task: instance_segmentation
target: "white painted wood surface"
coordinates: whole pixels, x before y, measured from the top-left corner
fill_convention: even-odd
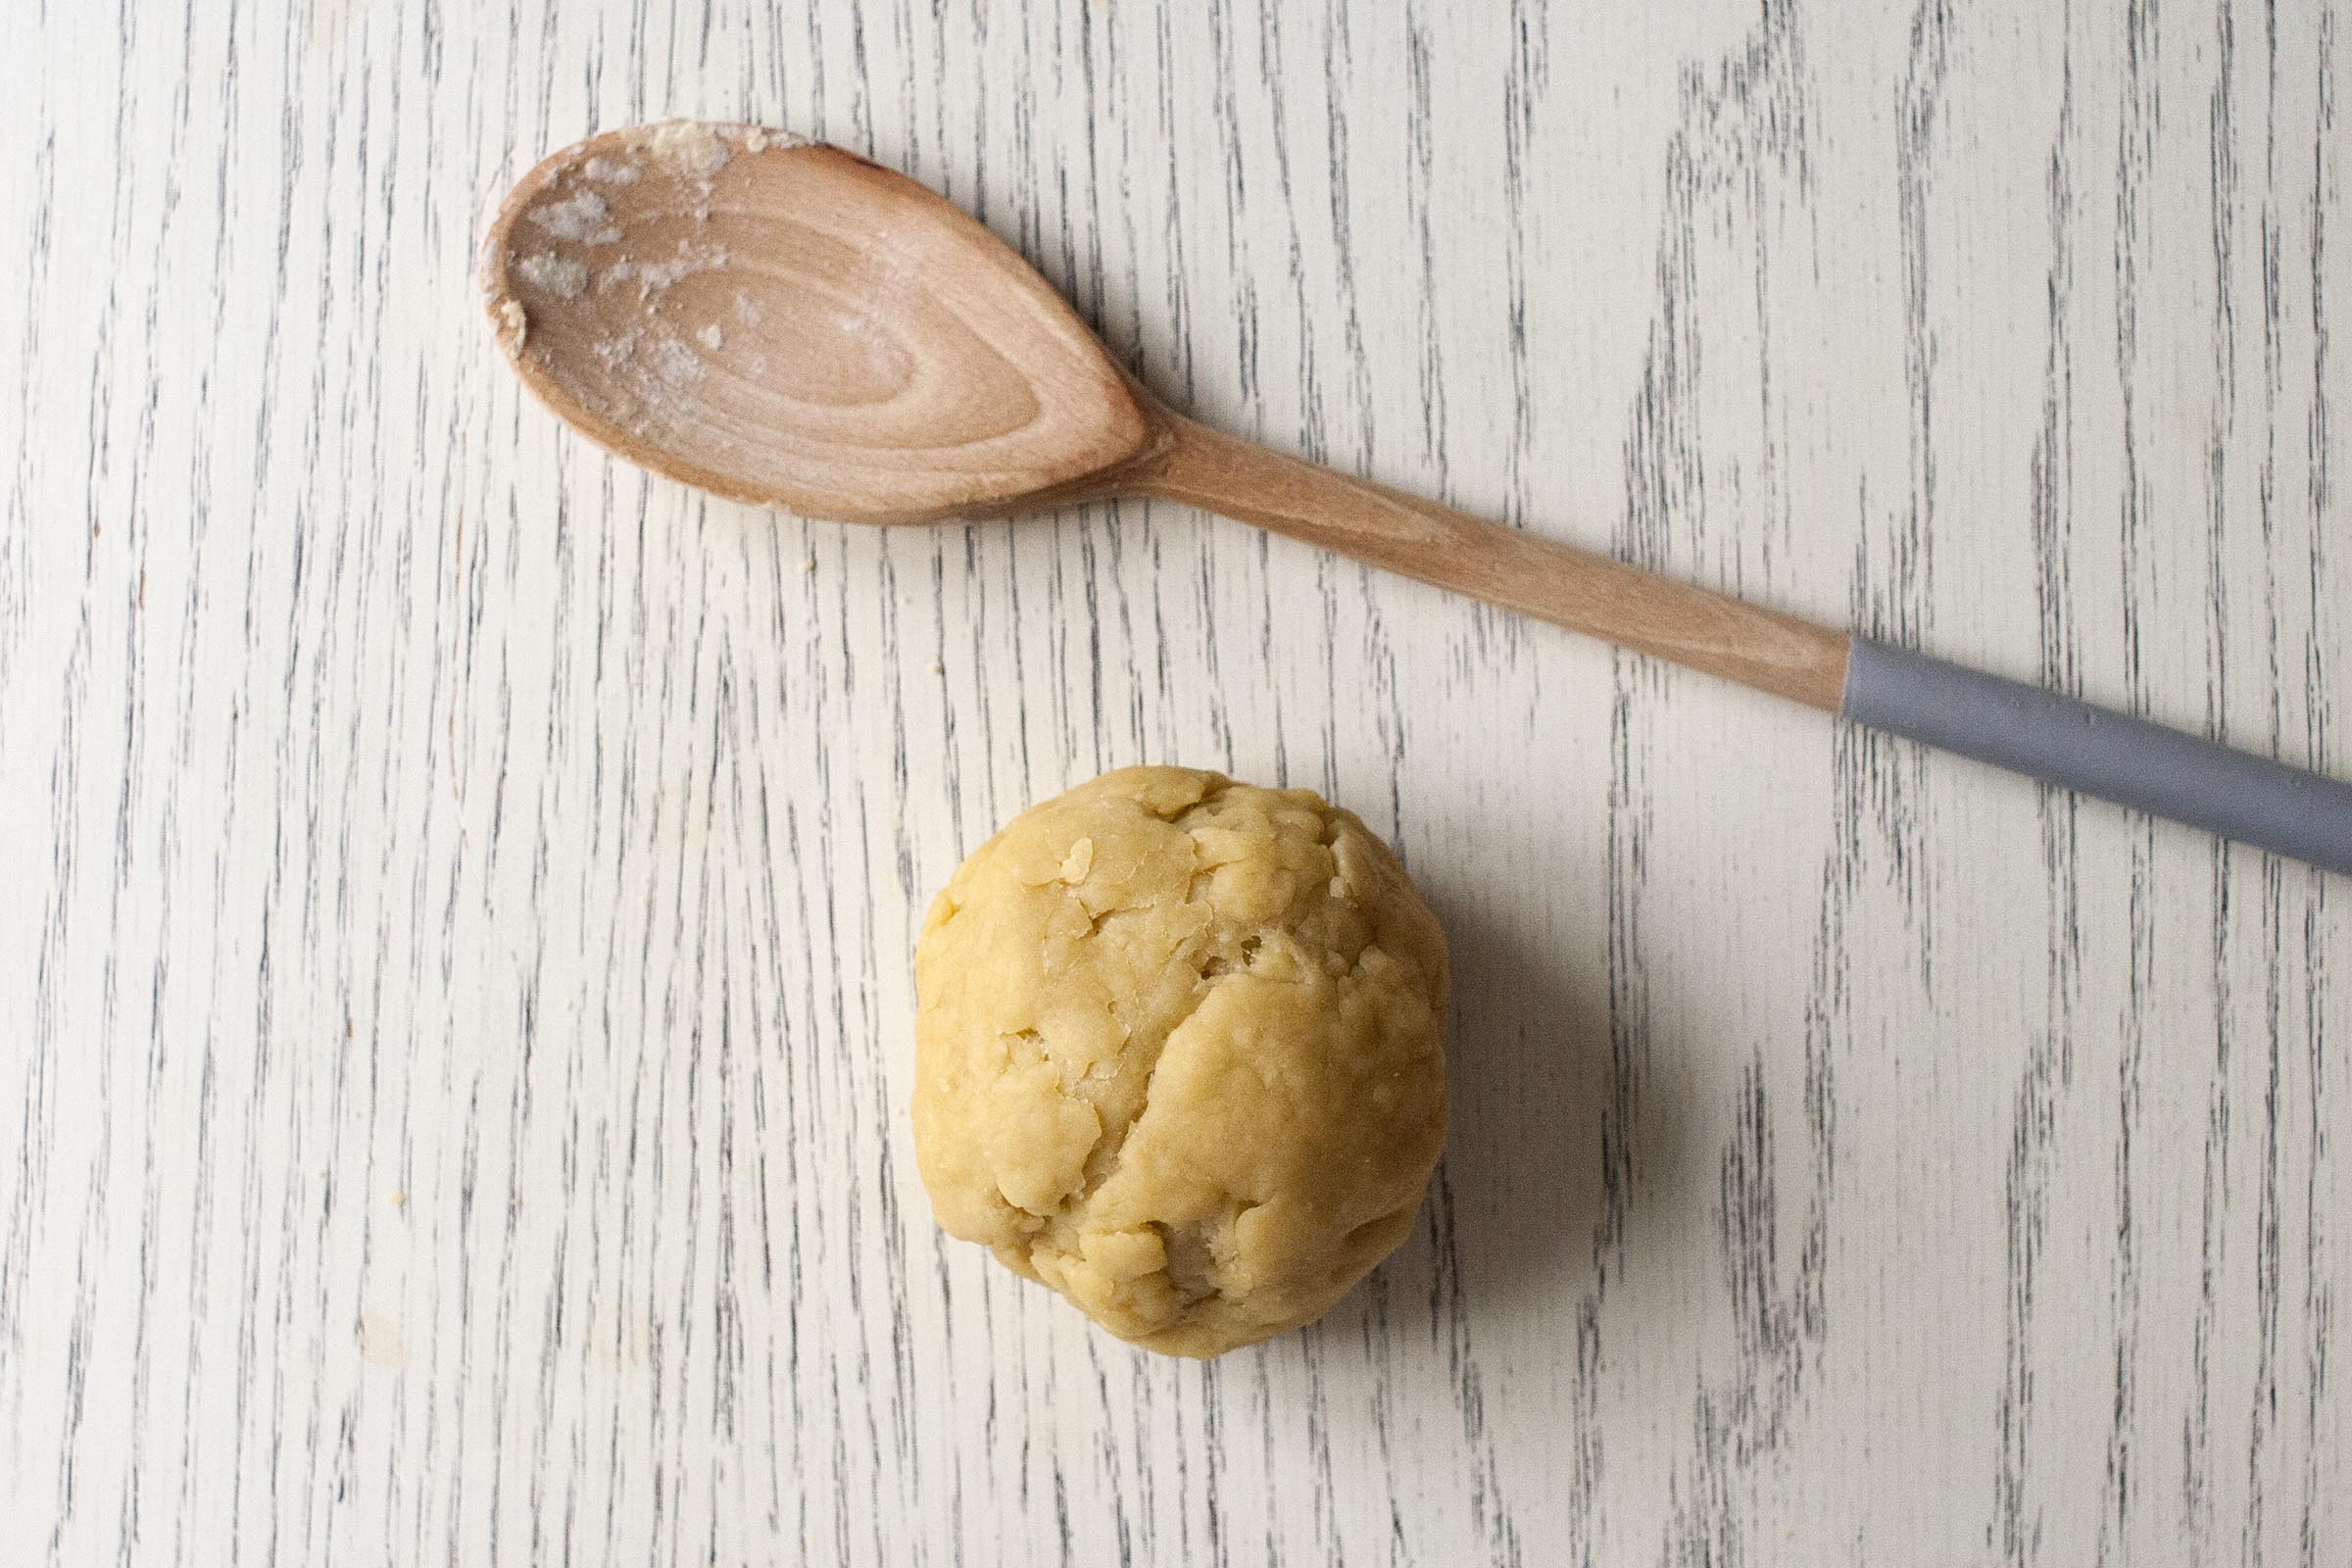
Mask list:
[[[2341,1320],[2352,1279],[2352,885],[1889,742],[1159,506],[938,532],[852,532],[712,503],[614,466],[522,400],[475,314],[473,239],[494,196],[543,150],[597,126],[681,113],[811,130],[936,182],[1031,254],[1156,388],[1235,429],[1704,581],[2351,773],[2352,13],[2335,0],[1682,4],[557,0],[16,0],[0,59],[0,1561],[15,1563],[2348,1562],[2352,1459]],[[999,818],[1102,768],[1152,759],[1322,787],[1398,842],[1455,939],[1455,1136],[1420,1230],[1319,1328],[1205,1367],[1134,1353],[932,1228],[907,1149],[909,945],[924,899]]]

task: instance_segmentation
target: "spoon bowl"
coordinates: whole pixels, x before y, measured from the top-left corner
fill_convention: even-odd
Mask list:
[[[982,225],[926,187],[847,152],[754,126],[675,122],[607,132],[549,156],[510,192],[485,241],[482,283],[499,339],[524,381],[564,419],[615,455],[703,489],[825,519],[888,523],[990,515],[1119,468],[1151,449],[1160,426],[1086,325],[1037,273]]]

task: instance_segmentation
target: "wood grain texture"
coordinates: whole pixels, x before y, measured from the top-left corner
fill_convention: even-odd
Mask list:
[[[839,529],[707,501],[614,465],[527,403],[477,325],[470,270],[489,206],[539,153],[596,127],[679,114],[796,125],[941,187],[1035,260],[1149,386],[1223,428],[1688,578],[2343,773],[2352,563],[2345,541],[2348,13],[2331,0],[1630,6],[687,0],[273,0],[179,6],[42,4],[0,59],[0,383],[14,417],[0,501],[0,1533],[7,1562],[2341,1562],[2352,1556],[2352,1437],[2341,1380],[2352,943],[2344,881],[1888,742],[1154,501],[940,533]],[[1133,1353],[931,1227],[906,1146],[908,950],[924,898],[999,819],[1075,779],[1145,760],[1320,787],[1399,845],[1454,941],[1454,1137],[1421,1229],[1321,1327],[1204,1367]]]

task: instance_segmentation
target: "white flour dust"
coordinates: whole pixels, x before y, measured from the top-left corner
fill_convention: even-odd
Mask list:
[[[635,164],[597,156],[588,159],[581,168],[581,175],[588,180],[611,185],[627,185],[636,183],[641,177],[641,172]]]
[[[588,269],[578,261],[547,253],[535,253],[518,260],[515,270],[522,277],[536,286],[564,300],[576,299],[586,288],[589,278]]]
[[[711,126],[702,122],[680,121],[650,127],[639,144],[650,155],[667,160],[682,175],[706,178],[725,166],[731,155],[725,144]]]
[[[600,246],[615,243],[622,237],[620,228],[611,221],[610,210],[604,198],[595,191],[581,190],[562,198],[533,207],[527,216],[532,223],[555,238]]]
[[[596,283],[600,291],[635,282],[640,300],[651,301],[686,276],[726,268],[730,256],[725,246],[695,243],[681,239],[675,256],[665,261],[641,261],[623,258],[605,270]]]

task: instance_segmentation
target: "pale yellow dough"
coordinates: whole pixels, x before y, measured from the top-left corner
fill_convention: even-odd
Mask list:
[[[1407,1236],[1444,1140],[1447,1105],[1442,1038],[1447,956],[1442,931],[1395,858],[1354,816],[1305,790],[1270,791],[1186,768],[1139,767],[1113,772],[1022,813],[964,862],[931,907],[915,957],[919,1004],[913,1126],[920,1170],[942,1227],[1061,1293],[1115,1335],[1160,1351],[1207,1357],[1292,1330],[1320,1315]]]

